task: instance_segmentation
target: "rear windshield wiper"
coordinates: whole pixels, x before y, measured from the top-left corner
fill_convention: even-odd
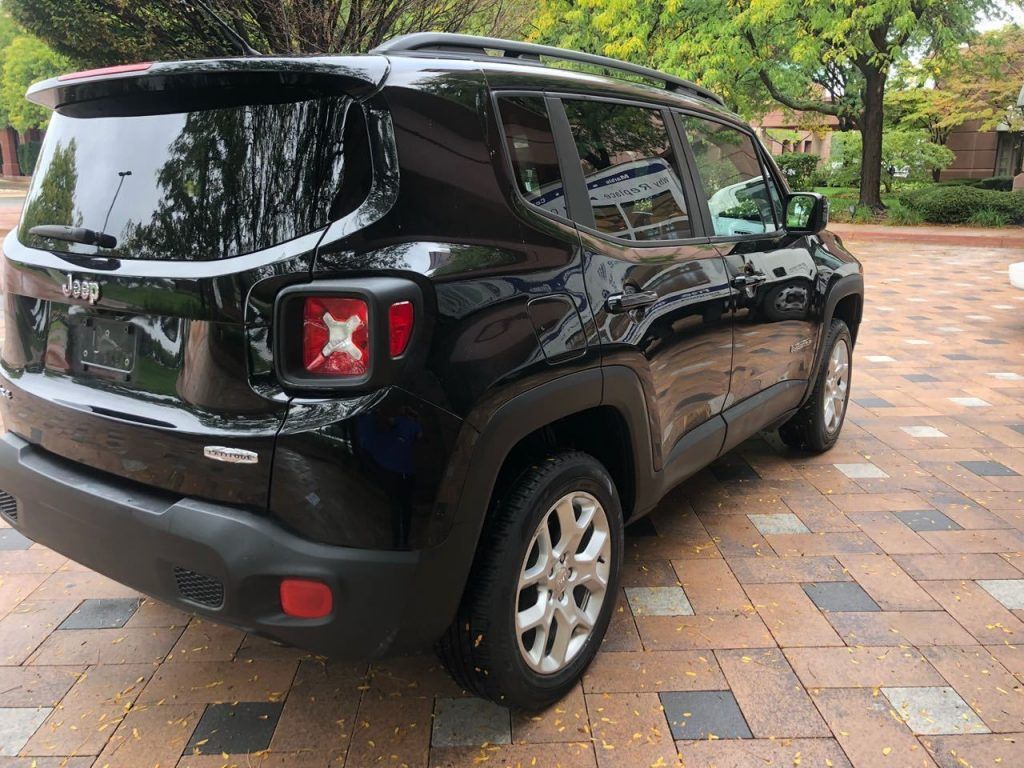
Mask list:
[[[111,235],[85,228],[60,225],[39,225],[31,227],[28,234],[40,237],[89,245],[95,245],[102,248],[112,249],[117,246],[117,239]]]

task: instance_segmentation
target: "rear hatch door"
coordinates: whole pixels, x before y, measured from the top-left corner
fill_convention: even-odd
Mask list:
[[[287,398],[271,385],[260,388],[271,369],[269,305],[250,304],[250,293],[258,283],[307,275],[315,248],[328,224],[351,207],[368,183],[360,175],[367,138],[359,100],[376,89],[387,69],[379,56],[308,60],[239,60],[154,65],[143,70],[50,81],[32,90],[32,99],[55,108],[19,226],[5,241],[5,335],[1,365],[10,398],[3,401],[5,427],[61,457],[172,493],[255,507],[266,505],[275,436],[286,414]]]

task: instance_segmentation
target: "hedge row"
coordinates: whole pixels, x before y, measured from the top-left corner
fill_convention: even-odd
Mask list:
[[[962,224],[986,218],[1007,223],[1024,224],[1024,192],[1010,192],[966,186],[952,186],[933,185],[905,191],[899,195],[899,202],[909,210],[920,215],[927,223]]]

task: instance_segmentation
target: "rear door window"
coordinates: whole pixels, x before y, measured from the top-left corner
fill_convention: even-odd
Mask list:
[[[527,201],[550,213],[567,218],[567,207],[553,134],[545,101],[542,96],[501,96],[498,101],[508,153],[519,190]]]
[[[691,238],[693,233],[686,197],[679,173],[677,160],[661,110],[611,102],[568,99],[564,104],[582,167],[597,229],[604,234],[635,241],[670,241]]]
[[[716,236],[741,236],[775,231],[778,227],[773,211],[774,206],[757,150],[750,135],[726,124],[682,114],[681,120],[693,154],[697,172],[703,184]]]
[[[332,219],[351,211],[367,196],[371,175],[366,128],[361,109],[350,97],[331,97],[284,103],[250,104],[170,114],[151,114],[108,117],[74,117],[55,113],[49,126],[25,208],[18,239],[32,247],[89,254],[97,253],[97,247],[39,237],[28,232],[33,226],[46,224],[88,228],[115,236],[117,247],[98,251],[104,255],[129,259],[200,261],[227,258],[267,248],[323,227]]]

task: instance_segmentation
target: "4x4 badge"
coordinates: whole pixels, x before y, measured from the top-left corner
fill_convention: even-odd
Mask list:
[[[61,287],[62,292],[65,296],[78,299],[87,299],[91,304],[95,304],[100,298],[100,286],[98,282],[89,280],[76,280],[72,278],[72,275],[68,274],[65,282]]]

